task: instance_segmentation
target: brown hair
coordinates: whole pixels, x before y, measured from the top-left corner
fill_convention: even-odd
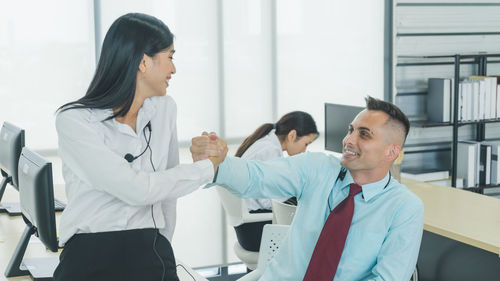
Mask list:
[[[297,139],[305,135],[314,134],[319,135],[315,122],[311,115],[305,112],[299,111],[294,111],[284,115],[276,124],[266,123],[257,128],[250,136],[245,139],[238,149],[235,155],[236,157],[240,157],[244,154],[246,150],[258,140],[269,134],[274,127],[275,133],[281,141],[284,141],[286,137],[291,130],[296,130],[297,134]]]

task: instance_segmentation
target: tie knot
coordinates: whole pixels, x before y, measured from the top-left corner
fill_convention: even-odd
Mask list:
[[[350,196],[352,197],[356,195],[362,191],[362,187],[359,185],[355,183],[351,183],[353,184],[350,184],[350,188],[349,195]]]

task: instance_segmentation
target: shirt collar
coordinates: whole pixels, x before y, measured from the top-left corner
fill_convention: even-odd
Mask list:
[[[156,111],[156,106],[154,101],[152,99],[155,97],[151,97],[146,99],[145,99],[141,108],[139,111],[138,116],[138,124],[139,128],[144,128],[148,122],[150,122]]]
[[[389,181],[390,173],[388,172],[384,178],[376,182],[371,183],[363,185],[362,186],[362,192],[365,203],[383,191]],[[348,170],[344,178],[341,182],[342,189],[346,188],[352,183],[354,183],[354,181],[349,171]],[[387,185],[388,186],[391,184]]]
[[[91,112],[90,119],[91,122],[98,122],[103,121],[109,117],[113,115],[113,113],[112,109],[90,109]]]
[[[156,111],[156,107],[154,101],[153,103],[152,98],[145,99],[143,104],[139,111],[138,115],[139,125],[140,128],[144,127],[152,118]],[[112,109],[91,109],[90,121],[95,122],[99,122],[103,121],[113,115]]]

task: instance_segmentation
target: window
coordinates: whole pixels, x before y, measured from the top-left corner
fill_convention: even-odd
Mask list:
[[[56,109],[63,104],[81,97],[86,91],[95,67],[92,2],[81,0],[68,2],[68,1],[47,0],[29,2],[29,8],[24,1],[5,1],[0,6],[0,121],[9,121],[26,130],[26,145],[36,150],[55,149],[57,145],[57,137],[54,124]]]

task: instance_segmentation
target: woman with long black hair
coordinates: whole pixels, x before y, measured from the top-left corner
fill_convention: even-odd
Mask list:
[[[54,274],[54,280],[177,280],[175,259],[170,243],[176,223],[176,203],[178,198],[192,192],[213,179],[214,167],[210,160],[193,159],[193,164],[179,165],[179,158],[176,121],[176,103],[165,93],[171,78],[176,71],[173,61],[174,50],[173,35],[163,22],[152,16],[134,13],[121,16],[111,26],[105,37],[97,69],[85,96],[60,108],[56,118],[56,125],[59,141],[59,154],[63,163],[63,173],[68,203],[60,221],[60,244],[65,247],[60,256],[60,263]],[[218,154],[222,146],[211,143],[204,158]]]

